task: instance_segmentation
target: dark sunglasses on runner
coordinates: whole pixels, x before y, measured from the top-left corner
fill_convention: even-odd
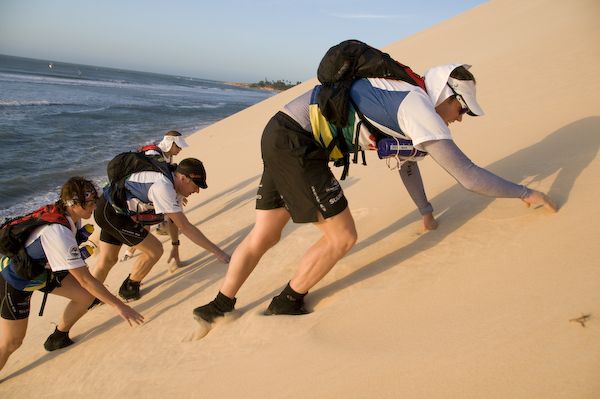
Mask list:
[[[448,87],[449,87],[460,104],[461,106],[461,110],[460,108],[459,114],[462,115],[470,111],[466,103],[460,94],[459,94],[453,89],[451,85],[447,83]]]
[[[206,181],[202,178],[198,176],[197,176],[185,175],[192,180],[194,184],[200,188],[204,189],[208,188],[207,187]]]

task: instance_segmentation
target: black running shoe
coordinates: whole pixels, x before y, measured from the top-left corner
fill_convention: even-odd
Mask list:
[[[194,317],[197,321],[201,319],[206,321],[211,324],[215,318],[224,316],[224,314],[233,310],[236,301],[236,297],[232,299],[219,292],[215,299],[207,304],[196,308],[193,311]]]
[[[282,293],[277,296],[273,298],[267,309],[265,310],[264,315],[303,315],[309,313],[304,307],[304,303],[303,299],[296,299],[289,295]]]
[[[44,348],[49,352],[69,346],[74,343],[69,337],[68,332],[62,332],[56,328],[54,332],[48,337],[44,344]]]
[[[279,295],[275,296],[264,313],[266,315],[275,315],[279,314],[290,315],[299,315],[308,314],[309,312],[304,309],[304,298],[307,293],[302,293],[296,292],[292,287],[289,282]]]
[[[140,282],[137,282],[130,280],[129,275],[123,282],[119,290],[119,296],[127,301],[140,299],[141,295],[140,294]]]
[[[194,317],[197,321],[201,319],[206,321],[211,324],[215,318],[224,316],[224,312],[218,310],[213,300],[207,304],[196,308],[193,311]]]

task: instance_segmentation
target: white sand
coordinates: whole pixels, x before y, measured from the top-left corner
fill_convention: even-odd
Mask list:
[[[131,328],[103,305],[86,316],[71,330],[76,346],[49,354],[41,347],[66,302],[52,295],[43,318],[32,315],[27,337],[1,373],[0,398],[166,398],[600,398],[600,262],[597,254],[600,236],[600,108],[600,4],[596,1],[505,0],[488,3],[386,48],[392,55],[422,73],[431,65],[456,61],[470,62],[478,81],[478,98],[488,115],[451,125],[456,142],[478,164],[512,180],[549,193],[562,207],[557,214],[525,208],[518,199],[490,199],[465,191],[430,158],[421,163],[426,188],[440,222],[439,230],[422,235],[419,217],[398,176],[370,154],[368,167],[353,166],[344,187],[360,236],[356,247],[308,294],[307,305],[315,312],[301,317],[266,317],[261,314],[268,302],[288,281],[302,253],[318,236],[315,227],[289,224],[279,245],[268,253],[240,291],[236,312],[217,324],[203,339],[193,340],[197,327],[191,310],[215,297],[226,268],[182,237],[182,258],[192,260],[192,265],[170,275],[165,255],[145,281],[142,299],[133,305],[148,318],[144,326]],[[254,197],[261,171],[259,140],[264,124],[281,106],[316,83],[312,80],[245,110],[195,134],[182,155],[200,157],[207,166],[209,189],[191,198],[185,214],[208,236],[231,252],[254,223]],[[114,293],[132,265],[132,260],[117,265],[106,282]],[[568,320],[591,313],[586,326]],[[35,294],[32,309],[36,313],[42,295]]]

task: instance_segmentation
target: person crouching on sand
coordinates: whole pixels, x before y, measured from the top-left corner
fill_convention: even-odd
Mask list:
[[[81,226],[81,220],[90,218],[96,206],[97,192],[93,183],[81,177],[72,177],[62,187],[59,200],[53,205],[47,208],[54,216],[63,220],[63,224],[59,222],[36,227],[30,234],[25,244],[25,250],[30,257],[36,260],[45,260],[47,264],[45,272],[32,280],[26,279],[16,272],[15,262],[4,255],[0,261],[0,309],[1,313],[0,328],[0,370],[4,366],[9,356],[17,350],[21,345],[26,333],[30,308],[30,301],[33,291],[37,290],[62,296],[71,299],[53,334],[49,336],[44,345],[49,352],[73,344],[68,335],[71,328],[87,310],[95,297],[112,306],[119,315],[131,325],[143,323],[143,316],[122,302],[108,291],[103,284],[91,275],[84,260],[82,259],[76,238],[77,231]]]
[[[206,171],[201,161],[194,158],[186,158],[179,163],[173,175],[173,182],[161,172],[145,171],[131,174],[125,181],[125,187],[131,202],[136,202],[135,209],[142,204],[156,215],[163,215],[171,220],[179,231],[199,246],[214,254],[222,263],[229,263],[230,256],[213,243],[195,226],[187,219],[182,210],[180,199],[199,192],[200,188],[206,189]],[[142,253],[134,265],[131,273],[123,282],[118,293],[125,300],[136,300],[140,298],[140,283],[162,256],[163,250],[161,242],[140,223],[125,214],[118,213],[111,204],[110,185],[103,194],[100,198],[94,215],[97,225],[101,228],[99,248],[100,256],[92,272],[97,279],[103,282],[111,269],[118,261],[119,251],[122,245],[134,246]],[[173,246],[179,246],[179,240],[172,242]]]
[[[355,225],[342,189],[328,166],[329,153],[315,138],[309,112],[310,107],[318,106],[312,100],[318,86],[289,103],[269,121],[263,133],[261,146],[264,169],[257,196],[255,225],[235,251],[219,292],[214,300],[193,310],[194,318],[209,322],[233,310],[236,300],[235,296],[263,255],[279,241],[283,228],[291,218],[295,223],[313,223],[322,233],[322,237],[310,247],[301,259],[298,269],[281,293],[273,298],[264,314],[271,315],[281,314],[292,315],[305,314],[304,297],[354,245],[357,239]],[[465,114],[473,116],[484,115],[475,97],[475,77],[468,71],[470,64],[449,64],[432,68],[424,75],[427,91],[403,81],[374,78],[355,80],[350,90],[350,96],[360,111],[372,125],[388,127],[399,135],[408,135],[416,149],[426,152],[464,187],[473,192],[492,197],[519,198],[528,205],[542,205],[555,212],[557,207],[548,196],[525,186],[513,183],[475,165],[458,147],[451,137],[449,123],[461,122]],[[363,128],[354,134],[363,134]]]

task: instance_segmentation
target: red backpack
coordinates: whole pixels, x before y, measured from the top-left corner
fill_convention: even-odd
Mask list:
[[[148,144],[141,147],[137,150],[137,152],[144,153],[151,150],[158,152],[160,154],[164,153],[163,152],[157,144],[155,144],[151,143],[153,144]]]
[[[23,278],[31,280],[45,272],[46,259],[34,260],[27,253],[25,249],[25,244],[29,236],[36,227],[56,223],[60,224],[70,229],[70,224],[66,217],[60,213],[55,205],[47,205],[39,209],[26,215],[5,221],[0,227],[0,252],[12,260],[15,273]]]

